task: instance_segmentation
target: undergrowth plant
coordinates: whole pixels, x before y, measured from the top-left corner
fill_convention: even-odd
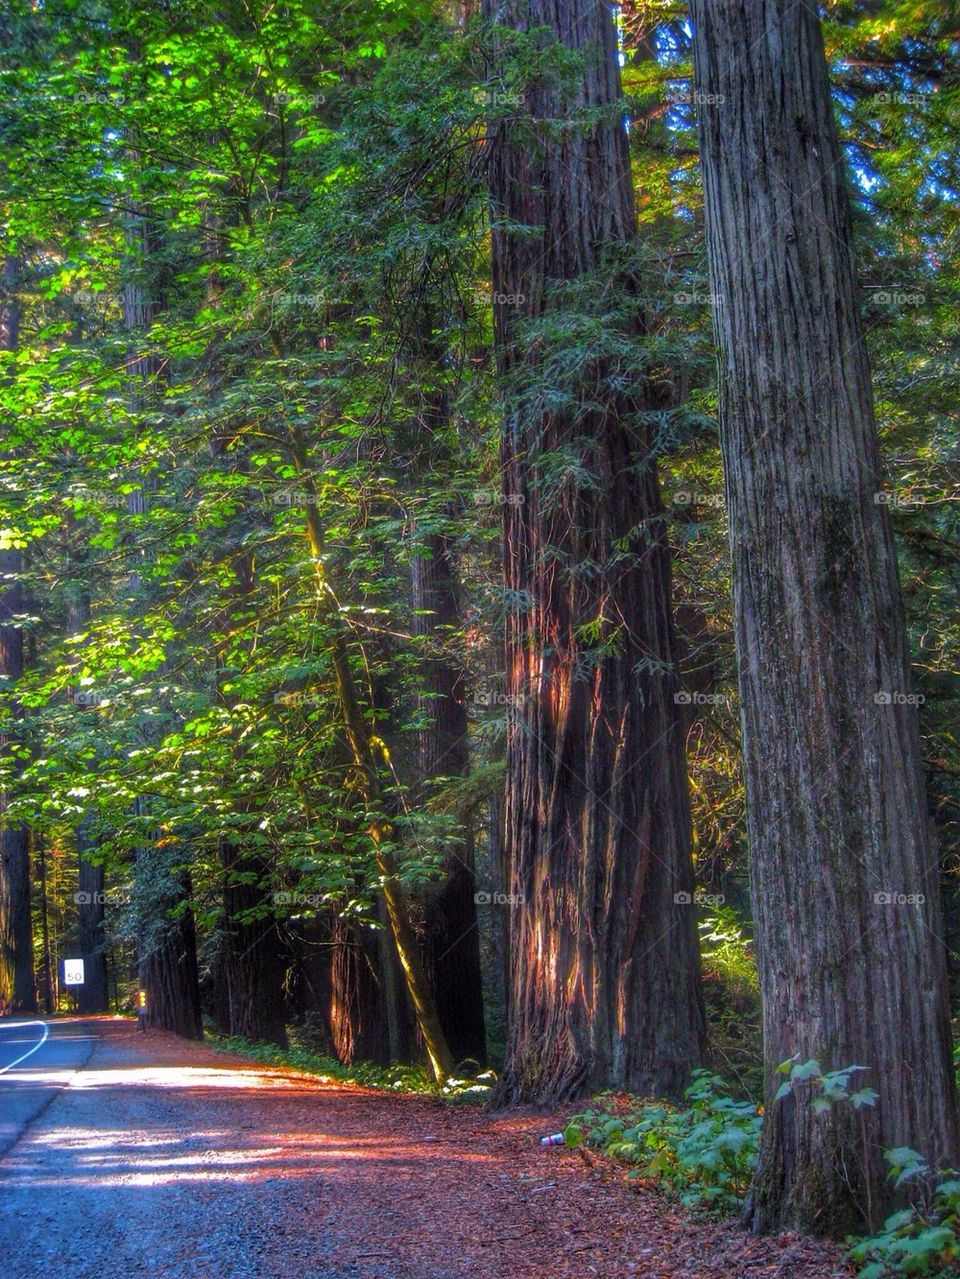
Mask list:
[[[756,1165],[761,1118],[753,1103],[732,1099],[724,1081],[707,1070],[699,1070],[684,1094],[686,1109],[662,1103],[644,1104],[636,1112],[620,1115],[607,1108],[587,1110],[570,1121],[563,1135],[571,1148],[584,1143],[602,1150],[609,1156],[635,1166],[630,1175],[654,1178],[679,1196],[683,1205],[721,1211],[736,1210],[746,1193]]]
[[[949,1279],[960,1277],[960,1173],[952,1169],[932,1170],[921,1155],[907,1146],[884,1152],[896,1185],[910,1194],[911,1204],[887,1218],[881,1231],[858,1242],[850,1251],[850,1257],[858,1266],[857,1279],[891,1279],[899,1275],[940,1276]]]

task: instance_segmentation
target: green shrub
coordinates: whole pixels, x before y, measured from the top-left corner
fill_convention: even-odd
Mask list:
[[[584,1143],[603,1150],[609,1156],[635,1166],[631,1175],[656,1178],[678,1196],[685,1205],[725,1211],[737,1209],[745,1196],[756,1164],[761,1119],[754,1104],[732,1099],[723,1080],[703,1069],[697,1072],[684,1096],[689,1105],[684,1109],[661,1103],[644,1104],[637,1112],[621,1116],[608,1109],[591,1109],[574,1118],[563,1133],[568,1146]]]
[[[699,924],[704,994],[712,1059],[717,1069],[722,1072],[741,1096],[760,1097],[763,1091],[763,1070],[759,979],[751,941],[746,926],[735,909],[728,906],[716,906]]]
[[[954,1277],[960,1276],[960,1173],[948,1169],[932,1172],[919,1153],[905,1147],[884,1152],[897,1186],[912,1189],[914,1203],[885,1220],[882,1231],[857,1243],[848,1254],[858,1266],[858,1279],[890,1279],[894,1276],[908,1275]]]

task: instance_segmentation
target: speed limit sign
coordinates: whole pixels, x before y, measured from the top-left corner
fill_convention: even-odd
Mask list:
[[[84,984],[84,959],[64,959],[64,985],[71,986],[75,986]]]

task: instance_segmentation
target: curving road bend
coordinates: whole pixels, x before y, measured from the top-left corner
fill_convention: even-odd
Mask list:
[[[99,1035],[90,1033],[90,1024],[82,1021],[45,1021],[38,1019],[16,1019],[0,1021],[0,1159],[8,1153],[30,1125],[40,1116],[90,1058]]]

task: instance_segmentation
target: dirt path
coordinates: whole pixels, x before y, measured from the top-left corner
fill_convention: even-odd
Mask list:
[[[127,1023],[89,1018],[86,1033],[101,1036],[86,1063],[46,1081],[59,1090],[0,1165],[0,1251],[5,1279],[109,1279],[144,1274],[173,1279],[512,1279],[535,1275],[559,1279],[666,1279],[751,1276],[781,1279],[824,1279],[849,1275],[836,1249],[793,1238],[757,1241],[728,1226],[692,1222],[653,1191],[629,1189],[616,1171],[564,1150],[540,1148],[537,1138],[563,1121],[538,1115],[492,1117],[479,1110],[347,1088],[259,1067],[157,1033],[140,1036]],[[40,1053],[21,1072],[36,1087],[45,1068]],[[15,1071],[0,1084],[27,1083]]]

